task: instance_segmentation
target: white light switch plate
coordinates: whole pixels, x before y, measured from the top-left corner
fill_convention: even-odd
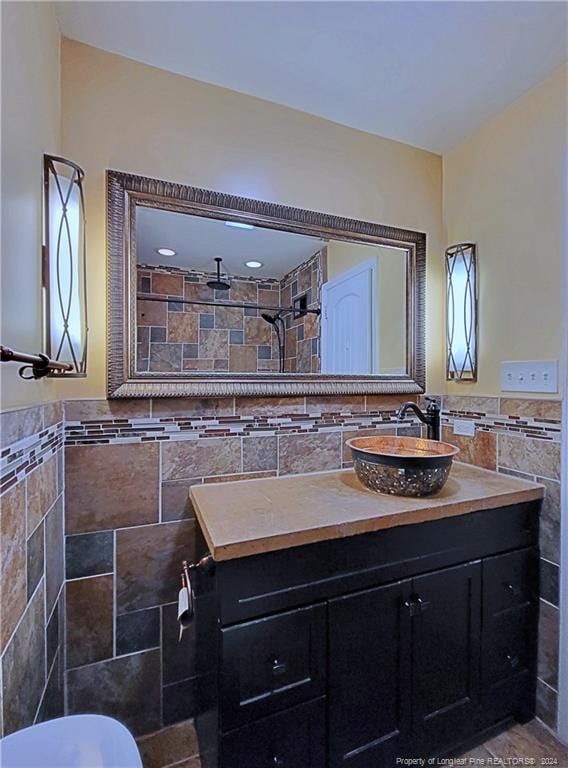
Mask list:
[[[556,393],[558,389],[558,360],[550,361],[510,361],[501,363],[501,387],[502,391],[523,392]]]
[[[471,420],[455,420],[453,426],[453,431],[455,435],[474,436],[475,434],[475,422]]]

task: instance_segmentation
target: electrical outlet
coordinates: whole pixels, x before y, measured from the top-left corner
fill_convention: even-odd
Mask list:
[[[471,420],[455,420],[453,426],[453,430],[454,434],[473,437],[475,434],[475,422]]]
[[[558,389],[558,361],[510,361],[501,363],[501,387],[502,391],[523,392],[556,393]]]

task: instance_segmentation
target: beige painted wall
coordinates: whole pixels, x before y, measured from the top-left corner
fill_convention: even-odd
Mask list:
[[[60,48],[59,33],[52,6],[48,3],[34,2],[2,2],[1,7],[2,76],[1,81],[2,121],[1,228],[1,343],[32,354],[42,350],[41,270],[42,218],[42,165],[44,153],[53,153],[59,151],[60,82],[59,52]],[[55,398],[54,381],[24,382],[17,376],[18,364],[6,363],[1,365],[1,409],[45,401]]]
[[[377,325],[379,330],[379,372],[392,374],[406,371],[406,252],[390,248],[336,241],[329,241],[327,251],[328,278],[332,279],[363,262],[372,259],[376,260]]]
[[[567,69],[566,65],[488,122],[462,145],[444,157],[444,213],[447,244],[470,240],[477,243],[480,280],[479,322],[479,382],[471,385],[448,384],[448,392],[464,394],[500,394],[500,361],[505,360],[560,359],[562,351],[563,316],[563,262],[565,247],[567,123]]]
[[[102,396],[105,391],[105,305],[105,248],[104,171],[110,168],[316,210],[424,231],[428,233],[429,269],[428,353],[430,364],[429,387],[439,390],[442,365],[442,275],[441,158],[436,155],[326,121],[304,113],[179,76],[65,39],[62,46],[62,151],[85,168],[86,178],[88,230],[90,357],[88,380],[69,382],[66,395],[85,397]]]

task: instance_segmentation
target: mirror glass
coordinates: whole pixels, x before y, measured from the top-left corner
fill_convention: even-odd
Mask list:
[[[408,254],[407,249],[315,237],[259,226],[137,205],[131,246],[135,249],[137,295],[136,372],[186,373],[207,372],[231,373],[358,374],[407,375],[407,304]]]

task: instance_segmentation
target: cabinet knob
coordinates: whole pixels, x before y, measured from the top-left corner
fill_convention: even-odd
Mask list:
[[[284,674],[287,670],[287,664],[284,662],[280,662],[276,657],[271,660],[272,666],[272,671],[273,675],[280,675]]]
[[[281,757],[277,755],[274,755],[272,759],[272,765],[277,767],[278,768],[284,768],[285,766],[285,760]]]
[[[508,662],[513,669],[517,667],[519,663],[519,660],[517,656],[513,656],[512,654],[508,653],[506,653],[505,657]]]

